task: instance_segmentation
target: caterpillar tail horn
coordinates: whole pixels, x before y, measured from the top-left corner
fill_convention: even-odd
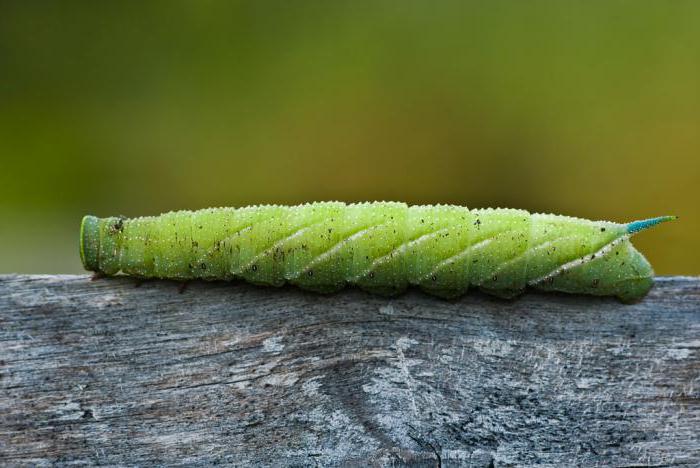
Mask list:
[[[652,227],[658,224],[669,221],[676,220],[679,216],[662,216],[658,217],[642,220],[634,221],[627,224],[627,231],[630,235]]]

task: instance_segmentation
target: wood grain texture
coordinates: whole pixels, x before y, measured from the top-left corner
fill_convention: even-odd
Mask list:
[[[177,283],[116,278],[91,281],[87,276],[1,276],[0,281],[0,465],[109,464],[113,465],[194,464],[320,465],[431,466],[700,466],[700,280],[696,278],[660,278],[649,296],[634,306],[608,299],[531,293],[511,303],[475,294],[450,303],[415,292],[390,300],[354,290],[325,297],[292,289],[258,288],[244,284],[192,283],[180,294]]]

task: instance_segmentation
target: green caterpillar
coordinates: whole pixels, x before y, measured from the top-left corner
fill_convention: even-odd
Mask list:
[[[653,272],[649,262],[630,244],[629,237],[634,233],[675,217],[662,217],[622,224],[546,214],[533,214],[517,209],[469,209],[458,206],[408,206],[404,203],[384,202],[347,204],[337,201],[290,206],[274,205],[172,212],[155,217],[133,218],[84,216],[81,227],[80,254],[85,269],[108,275],[120,273],[146,278],[225,280],[241,279],[256,284],[278,286],[288,283],[310,290],[328,293],[352,284],[374,293],[394,295],[414,284],[429,293],[446,298],[457,297],[473,286],[500,297],[513,297],[528,288],[618,297],[623,301],[634,301],[644,296],[653,284]]]

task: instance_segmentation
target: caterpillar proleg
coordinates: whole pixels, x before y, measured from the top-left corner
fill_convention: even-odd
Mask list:
[[[321,202],[294,206],[273,205],[171,212],[160,216],[133,218],[84,216],[80,236],[80,254],[85,269],[108,275],[123,274],[145,278],[224,280],[241,279],[255,284],[275,286],[289,284],[327,294],[352,284],[373,293],[392,295],[402,292],[409,286],[416,286],[431,294],[446,298],[457,297],[473,287],[500,297],[515,297],[527,288],[616,297],[626,302],[641,299],[653,285],[653,271],[648,261],[631,244],[630,235],[675,217],[661,217],[624,224],[529,212],[515,209],[471,209],[453,205],[414,206],[393,202],[347,204],[340,202]]]

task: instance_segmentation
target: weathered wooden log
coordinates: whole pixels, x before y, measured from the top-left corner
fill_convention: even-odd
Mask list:
[[[660,278],[649,296],[633,306],[606,299],[534,293],[510,302],[473,294],[449,303],[414,291],[393,300],[350,290],[326,297],[291,289],[258,288],[244,284],[192,283],[180,294],[177,283],[116,278],[92,281],[86,276],[1,276],[0,281],[0,465],[108,464],[121,465],[179,464],[306,465],[533,466],[659,466],[700,465],[700,278]]]

